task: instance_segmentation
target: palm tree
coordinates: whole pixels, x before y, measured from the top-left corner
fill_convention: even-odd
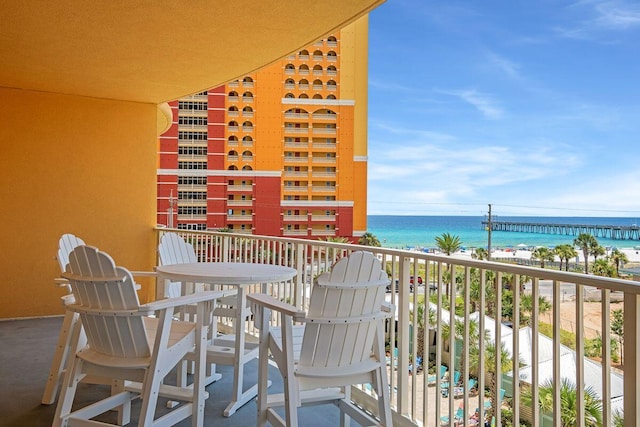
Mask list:
[[[461,248],[462,243],[459,236],[446,233],[444,233],[440,236],[435,236],[435,243],[439,250],[449,256],[457,251]]]
[[[448,233],[444,233],[440,236],[435,236],[435,243],[439,250],[449,256],[459,250],[461,246],[461,241],[458,235],[452,235]],[[449,287],[452,279],[454,275],[452,271],[450,273],[449,280],[445,282],[446,284],[446,290],[447,296],[449,293]]]
[[[533,310],[533,298],[531,293],[521,294],[520,305],[520,321],[521,325],[529,325],[530,323],[531,314]],[[542,315],[549,312],[552,308],[552,304],[550,302],[547,298],[543,296],[538,296],[538,315]]]
[[[577,252],[574,247],[568,244],[557,245],[554,251],[560,259],[560,270],[562,270],[562,262],[565,261],[565,270],[569,272],[569,259],[573,258],[577,256]]]
[[[379,247],[381,247],[381,244],[378,238],[373,234],[369,232],[365,232],[360,238],[359,237],[358,244],[366,246]]]
[[[481,248],[476,248],[474,252],[472,253],[471,257],[474,259],[483,260],[487,260],[488,258],[488,253],[487,249]]]
[[[501,402],[496,402],[495,397],[498,391],[497,378],[495,374],[495,369],[497,357],[500,357],[500,367],[502,374],[512,370],[513,362],[508,351],[506,349],[504,343],[500,343],[499,347],[492,341],[485,340],[487,343],[485,347],[485,352],[482,356],[484,360],[484,366],[480,366],[481,357],[478,346],[471,347],[469,353],[469,363],[471,372],[477,372],[482,368],[485,370],[488,381],[487,387],[491,397],[491,405],[486,412],[486,416],[489,420],[495,415],[496,409],[500,408]]]
[[[611,254],[610,257],[611,261],[614,263],[616,271],[616,276],[619,276],[619,269],[620,265],[625,263],[629,261],[627,256],[625,253],[621,252],[617,249],[614,249]]]
[[[606,249],[598,244],[598,245],[591,248],[590,251],[590,255],[594,256],[594,261],[597,260],[598,256],[602,256],[606,254]]]
[[[462,372],[465,364],[465,360],[467,352],[466,346],[464,345],[465,339],[465,325],[464,320],[460,320],[456,319],[454,323],[454,338],[457,342],[461,342],[461,346],[459,365],[454,368]],[[469,328],[468,341],[472,347],[477,345],[480,339],[479,324],[477,320],[469,319]],[[450,324],[443,324],[441,333],[443,342],[448,342],[450,335]],[[450,356],[450,372],[451,370],[451,366],[455,366],[455,355],[451,351]],[[484,339],[486,340],[488,336],[488,331],[485,330]]]
[[[584,258],[585,266],[585,274],[588,274],[588,257],[592,248],[598,246],[597,239],[592,235],[588,233],[580,233],[574,240],[574,245],[578,247],[582,250]]]
[[[577,426],[577,400],[576,385],[567,378],[562,378],[560,385],[560,393],[561,407],[559,416],[562,427]],[[586,387],[584,391],[584,397],[585,427],[596,427],[602,425],[602,402],[592,387]],[[553,398],[554,384],[552,380],[548,380],[539,387],[539,397],[540,409],[549,414],[553,414]],[[528,388],[522,392],[522,404],[532,406],[531,388]],[[557,418],[556,413],[553,418]]]
[[[595,259],[592,268],[592,273],[599,276],[606,277],[613,277],[615,273],[615,266],[611,264],[608,260],[604,259]]]
[[[544,268],[545,262],[546,261],[552,262],[555,258],[555,253],[548,248],[544,247],[538,247],[532,252],[531,256],[532,258],[540,261],[541,268]]]

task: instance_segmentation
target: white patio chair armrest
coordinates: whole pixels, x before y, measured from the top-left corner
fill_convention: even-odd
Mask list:
[[[261,293],[255,293],[253,294],[247,295],[247,299],[253,304],[262,307],[270,309],[292,317],[294,321],[299,322],[304,321],[306,313],[292,305],[281,301],[269,295]]]
[[[170,307],[174,307],[195,304],[201,302],[214,300],[228,296],[230,292],[225,290],[221,291],[204,291],[177,297],[164,299],[148,303],[139,307],[139,311],[148,312],[165,309]]]
[[[155,277],[157,276],[157,272],[155,271],[130,271],[133,276],[148,277]]]
[[[382,311],[388,314],[388,316],[390,316],[395,312],[396,308],[397,307],[393,304],[388,302],[384,302],[381,306],[381,311]]]

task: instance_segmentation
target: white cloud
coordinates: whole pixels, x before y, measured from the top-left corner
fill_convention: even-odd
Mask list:
[[[494,52],[488,52],[487,57],[490,63],[500,70],[509,77],[515,79],[520,79],[520,66],[514,62],[507,59],[501,56]]]
[[[604,31],[625,31],[634,29],[640,27],[640,5],[617,0],[607,1],[592,1],[588,0],[574,3],[570,8],[588,16],[578,20],[578,23],[555,29],[561,36],[569,38],[586,40],[593,39],[600,33]]]
[[[456,97],[471,105],[483,114],[484,117],[488,119],[495,120],[502,118],[504,114],[503,110],[497,106],[497,104],[490,95],[482,93],[475,89],[466,89],[464,90],[440,91],[439,92]]]

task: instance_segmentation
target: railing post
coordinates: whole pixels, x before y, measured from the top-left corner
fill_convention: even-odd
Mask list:
[[[409,291],[404,286],[410,275],[410,259],[404,255],[400,257],[399,281],[398,318],[398,333],[397,337],[399,345],[398,346],[397,374],[398,382],[398,411],[403,415],[409,415],[408,370],[409,330]],[[392,292],[395,292],[394,285],[392,282]]]
[[[640,402],[638,390],[640,385],[639,381],[638,369],[640,366],[640,339],[638,339],[638,333],[640,333],[640,295],[628,293],[624,294],[624,356],[623,360],[624,366],[624,427],[636,427],[640,426]]]
[[[222,239],[221,244],[222,242],[221,254],[222,258],[222,262],[228,262],[229,260],[230,244],[230,237],[225,235]]]

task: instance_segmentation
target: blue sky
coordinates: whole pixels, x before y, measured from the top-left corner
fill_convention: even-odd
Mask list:
[[[369,15],[369,161],[368,214],[445,215],[484,215],[490,202],[496,215],[567,216],[609,216],[640,217],[640,1],[598,1],[388,0]]]

